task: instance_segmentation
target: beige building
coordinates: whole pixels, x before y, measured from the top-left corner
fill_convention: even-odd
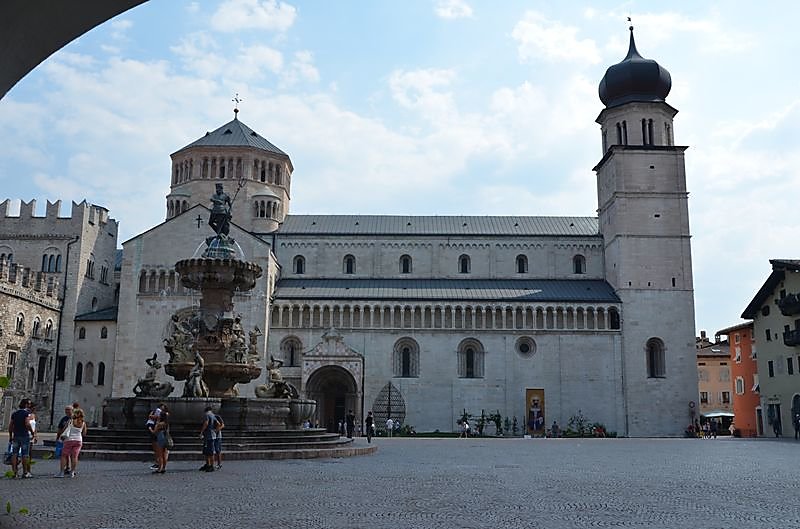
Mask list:
[[[733,413],[732,384],[730,358],[730,348],[727,341],[712,342],[707,337],[704,330],[696,342],[697,356],[698,393],[699,415],[718,419],[726,416],[728,420]]]
[[[793,434],[793,418],[800,412],[800,311],[800,260],[771,259],[772,271],[741,316],[753,320],[753,334],[759,341],[757,360],[758,364],[758,377],[762,411],[766,410],[766,435]]]

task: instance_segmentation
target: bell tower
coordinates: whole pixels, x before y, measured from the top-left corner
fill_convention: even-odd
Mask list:
[[[599,96],[605,106],[596,120],[601,126],[603,156],[595,168],[597,179],[599,230],[603,237],[606,278],[623,301],[623,382],[626,402],[627,430],[633,436],[679,436],[690,421],[689,402],[697,399],[693,293],[690,238],[684,155],[686,147],[674,145],[673,119],[678,112],[665,101],[671,87],[670,73],[655,61],[643,58],[637,51],[631,26],[628,54],[621,62],[609,67],[599,86]]]

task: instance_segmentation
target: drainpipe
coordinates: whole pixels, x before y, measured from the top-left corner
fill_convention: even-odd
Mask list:
[[[64,305],[66,301],[66,297],[68,281],[69,260],[70,250],[71,246],[79,240],[81,236],[76,236],[67,243],[66,255],[64,269],[64,280],[61,309],[59,312],[58,327],[58,331],[56,339],[56,346],[55,350],[56,356],[55,368],[53,374],[53,379],[51,400],[50,421],[51,430],[54,423],[55,404],[58,363],[62,330],[62,326],[64,310]]]

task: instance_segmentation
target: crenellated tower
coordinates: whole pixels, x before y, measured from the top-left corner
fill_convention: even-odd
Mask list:
[[[673,120],[678,111],[665,102],[672,85],[669,72],[655,61],[643,58],[637,51],[631,26],[629,50],[622,62],[609,67],[599,86],[599,96],[605,107],[596,120],[601,126],[603,156],[595,168],[597,180],[599,229],[603,236],[606,277],[623,301],[623,373],[629,431],[631,435],[678,435],[690,420],[689,402],[697,399],[697,380],[694,351],[694,309],[690,239],[684,153],[686,147],[674,145]]]
[[[233,120],[184,147],[171,155],[172,169],[170,192],[166,198],[166,219],[173,218],[197,204],[209,207],[209,197],[214,194],[215,184],[223,183],[226,191],[232,198],[241,182],[241,188],[236,198],[233,222],[252,233],[269,233],[275,231],[288,213],[293,166],[289,156],[262,136],[238,120],[238,108]]]

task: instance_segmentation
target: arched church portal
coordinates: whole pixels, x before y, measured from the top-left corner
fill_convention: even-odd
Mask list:
[[[333,432],[337,431],[339,421],[344,420],[348,411],[353,410],[358,416],[360,407],[357,384],[351,373],[339,366],[324,366],[313,372],[309,377],[306,384],[306,397],[317,401],[317,409],[316,413],[319,426]]]

